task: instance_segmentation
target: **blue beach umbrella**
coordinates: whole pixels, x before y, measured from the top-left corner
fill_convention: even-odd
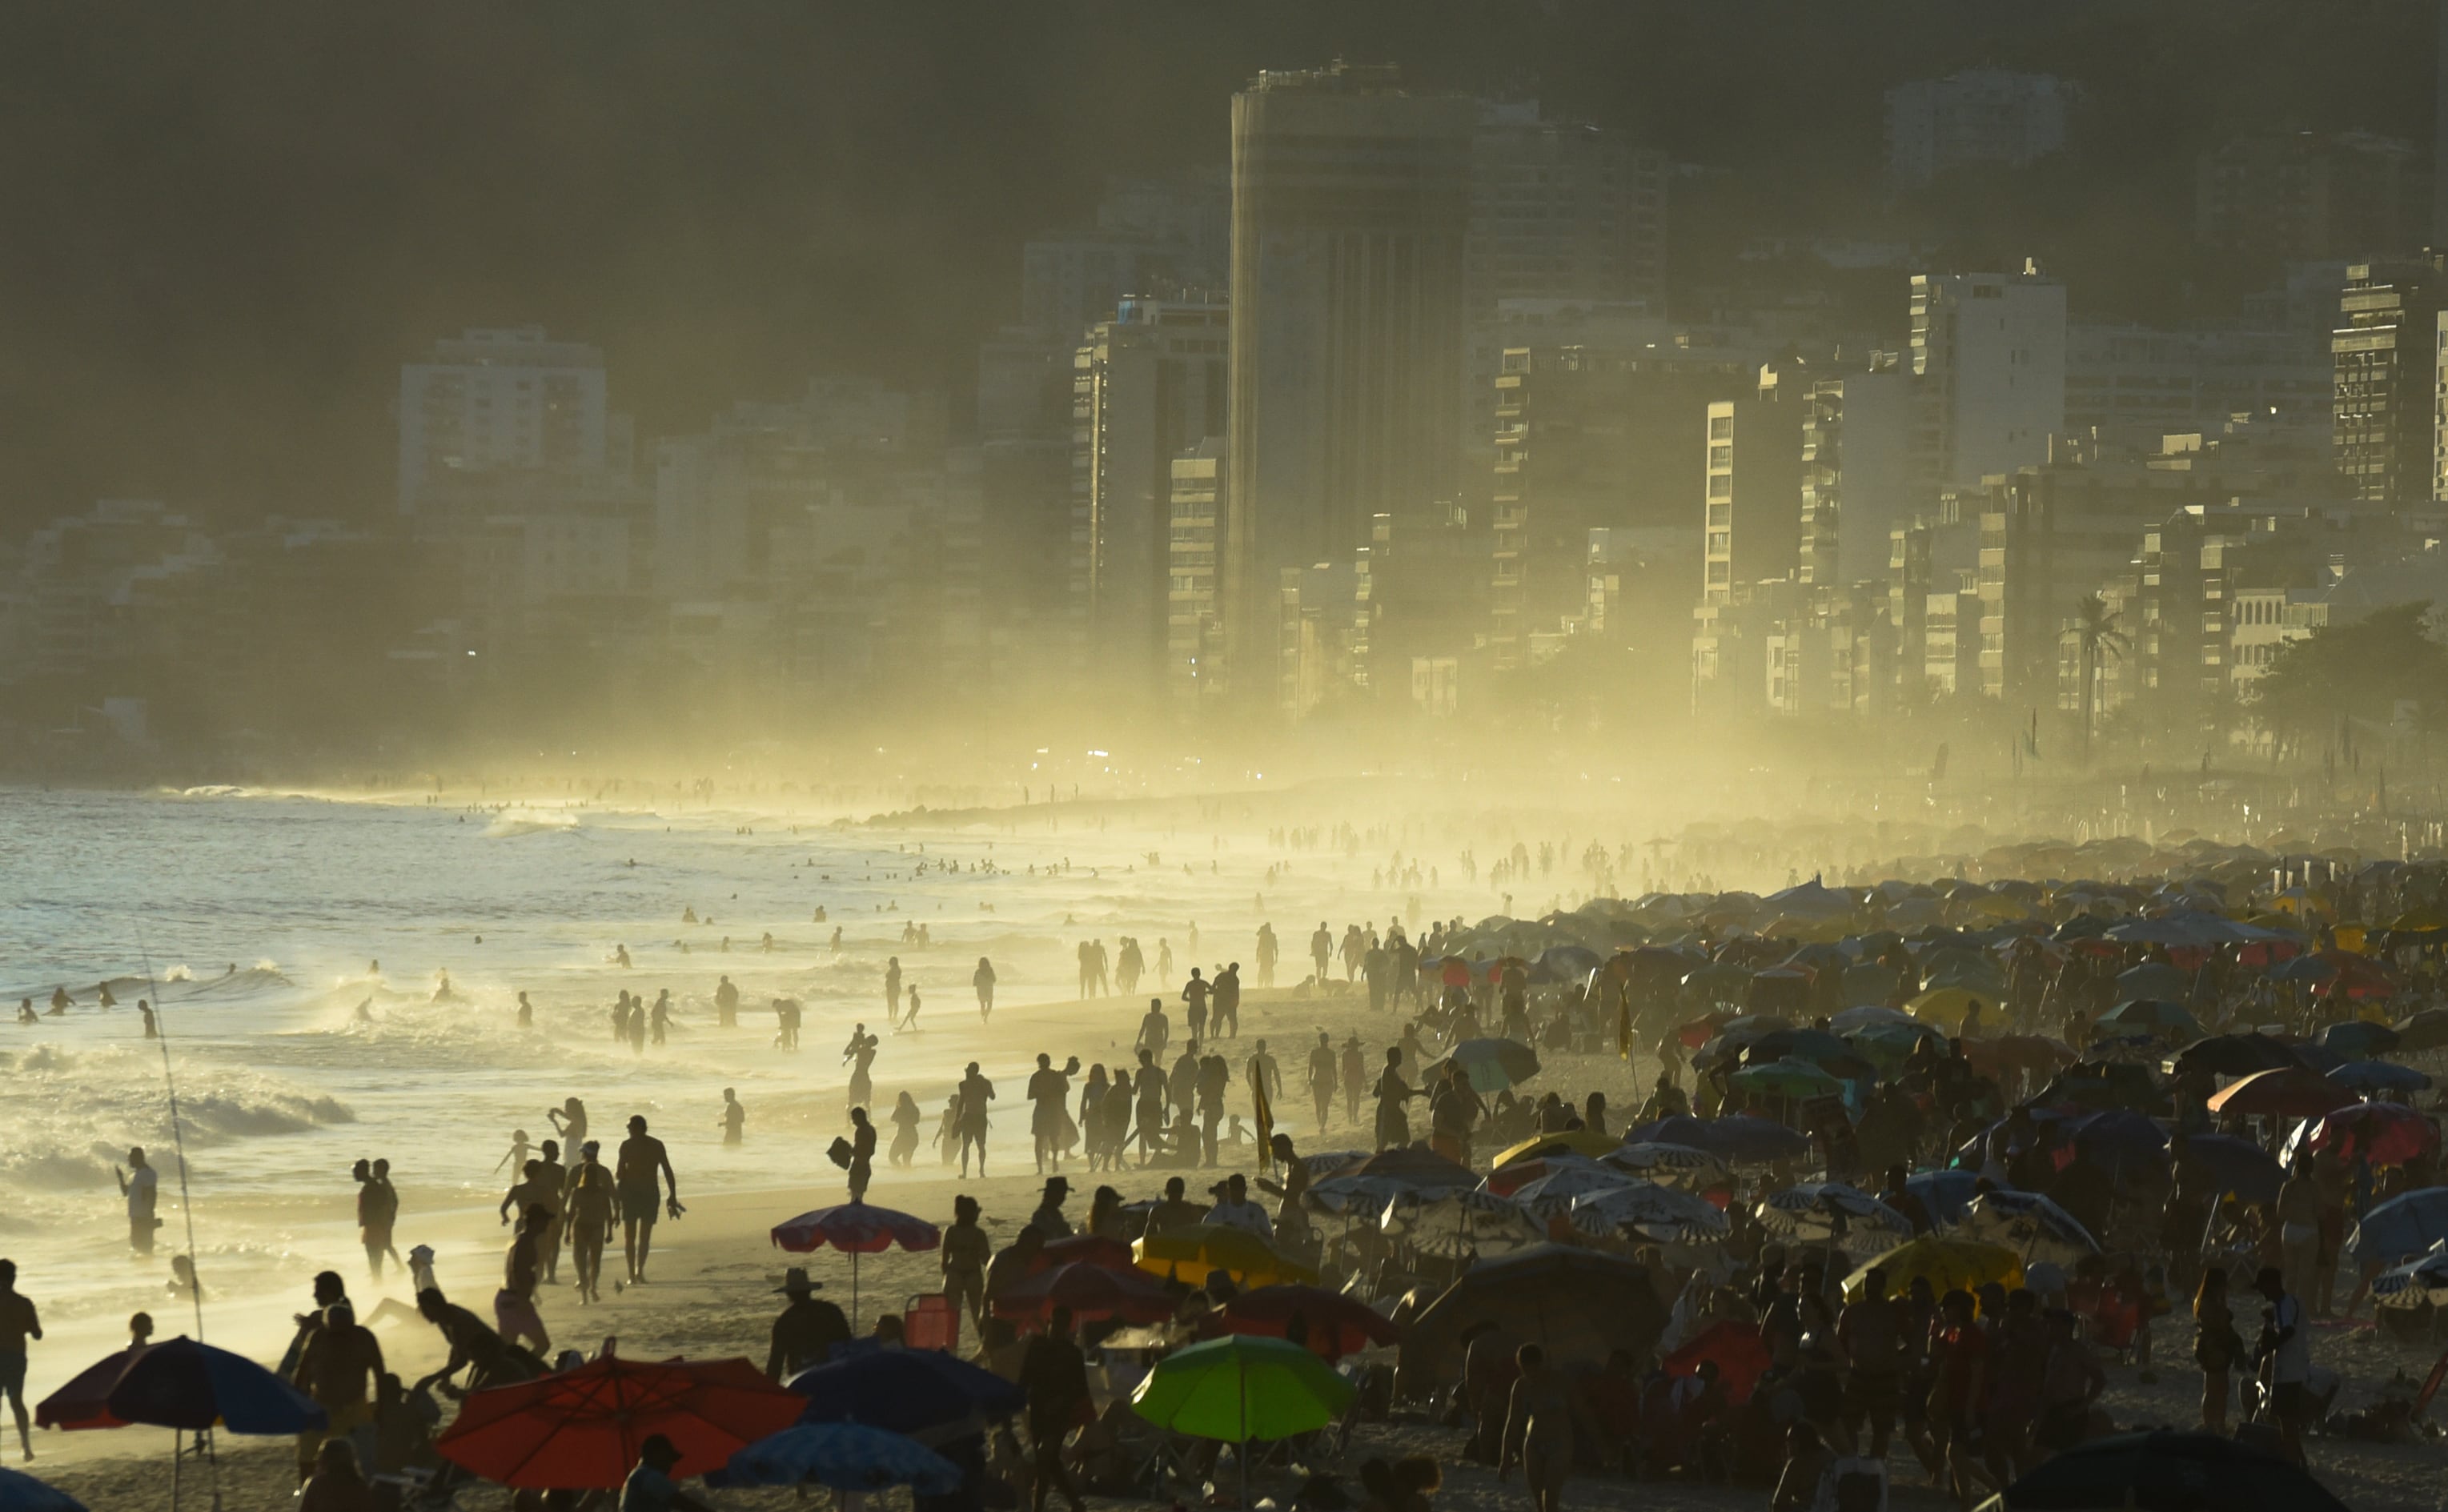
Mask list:
[[[2375,1259],[2383,1261],[2427,1253],[2434,1244],[2448,1238],[2448,1187],[2434,1186],[2406,1193],[2371,1208],[2349,1235],[2345,1248],[2358,1261]]]
[[[908,1349],[882,1351],[813,1367],[787,1382],[789,1388],[810,1399],[799,1419],[803,1424],[853,1422],[897,1433],[913,1434],[958,1425],[975,1428],[1018,1414],[1025,1406],[1025,1392],[1003,1377],[937,1350]]]
[[[109,1412],[125,1423],[203,1430],[219,1425],[239,1435],[288,1435],[328,1426],[326,1411],[265,1368],[242,1356],[182,1336],[153,1347],[130,1364],[105,1399]]]
[[[949,1460],[904,1435],[857,1423],[802,1423],[740,1448],[708,1483],[732,1486],[820,1484],[841,1491],[868,1492],[906,1483],[924,1496],[947,1495],[960,1487],[961,1470]]]
[[[0,1512],[86,1512],[85,1504],[48,1483],[16,1470],[0,1467]]]

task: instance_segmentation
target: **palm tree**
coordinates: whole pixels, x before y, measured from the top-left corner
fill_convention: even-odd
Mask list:
[[[2094,722],[2098,672],[2103,655],[2120,657],[2132,645],[2128,637],[2116,627],[2117,612],[2110,610],[2103,597],[2094,593],[2082,599],[2075,622],[2063,631],[2063,638],[2076,641],[2080,656],[2080,704],[2083,740],[2082,753],[2084,766],[2088,766]]]

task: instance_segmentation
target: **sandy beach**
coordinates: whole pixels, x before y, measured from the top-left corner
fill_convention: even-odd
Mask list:
[[[803,1262],[846,1311],[851,1305],[849,1258],[833,1253],[791,1256],[771,1246],[769,1229],[796,1213],[843,1199],[839,1179],[819,1155],[832,1117],[812,1104],[792,1127],[759,1130],[748,1152],[805,1180],[698,1190],[678,1147],[687,1215],[659,1228],[651,1281],[583,1308],[565,1283],[542,1300],[555,1346],[593,1350],[613,1339],[622,1354],[645,1358],[745,1356],[761,1367],[783,1268]],[[171,1505],[166,1433],[132,1428],[105,1433],[38,1435],[38,1471],[100,1512],[147,1512]],[[977,1196],[1000,1245],[1035,1208],[1041,1184],[1017,1126],[998,1126],[990,1177],[962,1180],[926,1147],[911,1171],[880,1167],[870,1200],[946,1224],[956,1192]],[[2413,1512],[2444,1504],[2437,1447],[2383,1447],[2316,1437],[2309,1451],[2318,1476],[2358,1512]],[[2196,1421],[2200,1378],[2190,1362],[2190,1322],[2177,1316],[2155,1327],[2156,1382],[2135,1365],[2110,1363],[2106,1407],[2120,1426],[2189,1426]],[[1458,1458],[1463,1434],[1429,1424],[1363,1426],[1336,1469],[1348,1476],[1367,1455],[1434,1453],[1447,1467],[1439,1505],[1486,1512],[1529,1505],[1526,1491]],[[1316,1029],[1390,1039],[1391,1015],[1371,1015],[1359,993],[1280,990],[1248,994],[1238,1056],[1263,1035],[1279,1058]],[[401,1241],[435,1244],[444,1289],[478,1308],[496,1283],[502,1233],[489,1212],[469,1209],[419,1217]],[[2400,1371],[2419,1383],[2432,1362],[2430,1350],[2388,1343],[2364,1326],[2322,1328],[2314,1357],[2349,1379],[2339,1406],[2358,1407]],[[1574,1481],[1569,1502],[1593,1507],[1759,1508],[1765,1489],[1593,1476]],[[1129,1004],[1039,1004],[997,1013],[997,1030],[1056,1051],[1117,1036]],[[293,1479],[288,1445],[223,1438],[223,1504],[230,1512],[287,1505]],[[860,1330],[913,1293],[937,1290],[937,1256],[893,1251],[860,1260]],[[1654,1071],[1654,1062],[1597,1054],[1551,1058],[1540,1083],[1578,1093],[1597,1088],[1622,1108]],[[287,1311],[305,1305],[302,1282],[296,1299],[210,1311],[215,1338],[273,1360],[288,1333]],[[413,1321],[377,1326],[390,1367],[411,1377],[441,1363],[438,1337]],[[1070,1212],[1083,1215],[1096,1184],[1110,1182],[1129,1199],[1157,1195],[1166,1171],[1094,1173],[1069,1161]],[[59,1330],[40,1349],[48,1360],[88,1357],[117,1344],[89,1319]],[[1304,1149],[1342,1149],[1365,1142],[1365,1132],[1337,1121],[1320,1139],[1292,1120],[1308,1114],[1306,1097],[1287,1096],[1287,1119]],[[1900,1446],[1893,1462],[1898,1504],[1944,1506]],[[378,1295],[404,1295],[401,1282],[368,1293],[359,1255],[345,1252],[316,1257],[347,1274],[361,1310]],[[790,1492],[711,1492],[714,1505],[745,1509],[800,1504]],[[461,1497],[469,1510],[507,1505],[506,1497],[482,1489]],[[1254,1490],[1283,1498],[1294,1483],[1263,1477]],[[183,1330],[165,1308],[163,1334]],[[1255,1169],[1246,1151],[1233,1168]]]

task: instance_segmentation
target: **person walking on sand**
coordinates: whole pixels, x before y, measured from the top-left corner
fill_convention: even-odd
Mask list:
[[[1328,1127],[1337,1079],[1337,1062],[1329,1033],[1321,1028],[1318,1033],[1316,1045],[1310,1052],[1308,1064],[1310,1088],[1314,1105],[1317,1130],[1323,1131]]]
[[[1375,1086],[1376,1107],[1376,1146],[1379,1151],[1409,1145],[1410,1138],[1406,1103],[1421,1094],[1406,1083],[1401,1069],[1401,1052],[1399,1047],[1387,1047],[1385,1064]]]
[[[1325,921],[1321,920],[1310,939],[1310,953],[1318,985],[1323,987],[1329,980],[1329,965],[1335,949],[1334,938]]]
[[[162,1224],[157,1215],[158,1174],[147,1162],[144,1151],[138,1146],[128,1152],[128,1169],[124,1171],[114,1166],[114,1174],[124,1201],[129,1227],[131,1249],[141,1257],[153,1254],[155,1232]]]
[[[29,1360],[28,1343],[44,1338],[35,1305],[15,1290],[17,1269],[12,1259],[0,1258],[0,1396],[6,1396],[13,1412],[23,1460],[32,1462],[28,1408],[23,1398]]]
[[[1148,1012],[1142,1018],[1135,1043],[1135,1048],[1158,1058],[1162,1056],[1169,1039],[1170,1025],[1161,998],[1151,998]]]
[[[885,996],[888,1012],[888,1024],[897,1022],[899,1015],[903,971],[897,956],[888,957],[888,965],[884,980]]]
[[[1215,1037],[1237,1039],[1237,1011],[1241,986],[1237,961],[1227,965],[1214,979],[1211,985],[1212,996],[1211,1027]]]
[[[912,979],[908,986],[908,1001],[906,1012],[896,1028],[903,1032],[915,1032],[921,1006],[920,985]]]
[[[590,1140],[583,1145],[579,1162],[571,1169],[564,1194],[564,1211],[570,1227],[572,1257],[582,1302],[601,1302],[600,1276],[602,1254],[618,1211],[619,1196],[613,1174],[600,1162],[600,1144]]]
[[[919,1130],[924,1117],[913,1096],[905,1088],[898,1095],[889,1119],[895,1131],[888,1155],[889,1164],[907,1171],[912,1166],[919,1140]]]
[[[535,1353],[549,1358],[550,1341],[534,1301],[541,1278],[540,1244],[552,1216],[549,1209],[540,1202],[527,1206],[505,1255],[504,1284],[494,1297],[496,1330],[506,1341],[515,1344],[531,1340]]]
[[[392,1240],[399,1205],[398,1195],[389,1179],[389,1160],[358,1160],[352,1173],[360,1185],[356,1205],[361,1242],[367,1255],[371,1274],[378,1281],[382,1275],[384,1257],[398,1261]]]
[[[1212,987],[1202,977],[1201,967],[1193,967],[1179,995],[1186,1005],[1186,1021],[1189,1039],[1194,1044],[1203,1038],[1207,1027],[1208,1005]]]
[[[1069,1077],[1078,1070],[1077,1057],[1071,1059],[1063,1070],[1053,1069],[1049,1054],[1041,1053],[1024,1093],[1034,1105],[1031,1121],[1037,1169],[1042,1175],[1050,1162],[1059,1170],[1061,1155],[1073,1142],[1072,1124],[1067,1109],[1069,1099]]]
[[[850,1115],[852,1126],[848,1172],[848,1185],[851,1203],[862,1203],[871,1182],[873,1158],[877,1142],[876,1131],[864,1105],[851,1108]]]
[[[618,1149],[614,1176],[621,1207],[629,1284],[644,1284],[654,1225],[665,1211],[676,1219],[682,1211],[679,1200],[676,1177],[663,1142],[648,1135],[646,1119],[634,1115],[627,1120],[628,1136]],[[669,1200],[662,1198],[662,1181],[669,1181]]]
[[[959,1127],[961,1175],[967,1177],[970,1149],[974,1146],[977,1155],[979,1177],[983,1177],[985,1172],[988,1105],[996,1096],[993,1083],[980,1073],[979,1062],[969,1062],[958,1091],[961,1108]]]
[[[744,1107],[739,1101],[735,1088],[725,1087],[722,1092],[723,1103],[718,1126],[723,1130],[723,1145],[736,1146],[742,1143],[746,1115]]]
[[[972,979],[982,1022],[989,1022],[994,1005],[994,992],[997,976],[988,957],[981,956]]]
[[[980,1223],[981,1208],[975,1197],[962,1194],[955,1198],[953,1223],[944,1231],[940,1250],[940,1263],[945,1293],[958,1309],[966,1308],[973,1329],[983,1330],[985,1320],[985,1275],[993,1249]]]
[[[848,1105],[854,1108],[866,1105],[872,1098],[871,1066],[880,1046],[880,1039],[866,1032],[863,1022],[854,1024],[853,1032],[843,1051],[843,1062],[853,1066],[848,1088]]]

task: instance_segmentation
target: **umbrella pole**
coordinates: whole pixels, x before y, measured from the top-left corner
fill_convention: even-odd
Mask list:
[[[853,1337],[857,1336],[859,1307],[859,1287],[858,1280],[860,1254],[854,1250],[851,1254],[852,1262],[852,1304],[851,1322]]]

